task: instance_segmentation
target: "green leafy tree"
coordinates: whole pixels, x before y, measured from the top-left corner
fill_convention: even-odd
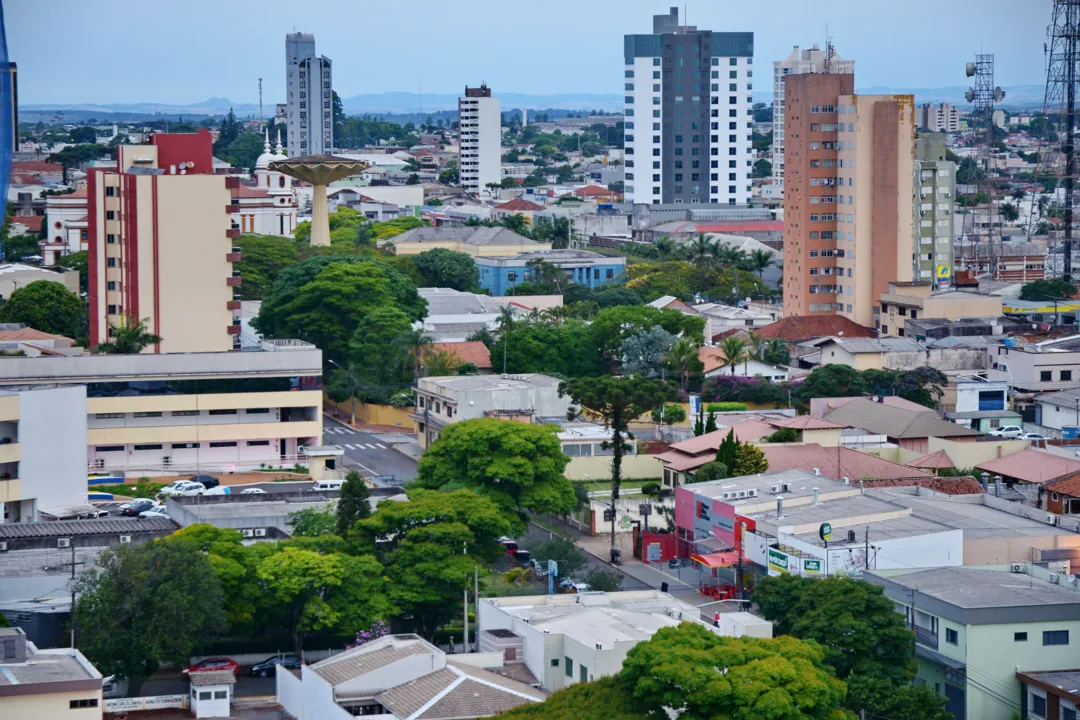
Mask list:
[[[376,550],[386,567],[386,589],[394,603],[415,622],[420,633],[431,640],[437,627],[458,615],[463,590],[469,587],[475,567],[493,562],[503,550],[497,540],[511,532],[511,523],[502,508],[487,497],[465,490],[439,492],[413,488],[409,493],[409,502],[383,501],[372,517],[356,522],[355,537]]]
[[[242,132],[243,128],[242,123],[237,120],[231,107],[229,112],[222,120],[219,127],[218,139],[214,142],[213,149],[214,155],[218,157],[226,157],[229,148]],[[260,142],[260,152],[262,144]]]
[[[1019,217],[1019,211],[1015,204],[1009,203],[1004,203],[999,206],[999,213],[1005,222],[1015,222]]]
[[[703,370],[703,364],[699,356],[700,343],[696,338],[685,335],[676,339],[669,348],[665,356],[665,361],[670,369],[677,374],[681,390],[686,390],[690,376]]]
[[[622,458],[629,448],[627,441],[635,439],[629,428],[629,424],[641,416],[662,405],[670,393],[669,387],[663,382],[631,376],[623,377],[603,376],[598,378],[576,379],[562,382],[559,387],[559,396],[568,395],[577,409],[571,408],[571,413],[582,412],[603,422],[605,428],[612,432],[611,440],[602,442],[602,448],[612,450],[611,478],[612,482],[612,500],[618,500],[621,481]],[[612,550],[615,548],[614,516],[612,522]]]
[[[1034,301],[1050,301],[1071,299],[1075,297],[1077,289],[1075,285],[1062,279],[1049,279],[1045,280],[1038,280],[1022,285],[1020,293],[1020,299]]]
[[[732,475],[727,466],[720,462],[714,461],[705,464],[696,470],[691,477],[690,482],[704,482],[732,477]]]
[[[423,376],[423,359],[425,351],[433,344],[433,340],[425,335],[422,327],[414,328],[410,327],[393,340],[393,346],[403,350],[405,354],[404,359],[412,367],[412,377],[414,381]]]
[[[375,621],[390,619],[396,609],[387,596],[382,565],[371,555],[324,554],[294,547],[286,547],[263,559],[258,568],[258,578],[285,615],[297,656],[301,654],[304,635],[309,632],[323,630],[345,633],[368,627]]]
[[[760,607],[762,615],[774,623],[774,633],[817,642],[824,648],[826,661],[842,680],[854,672],[906,683],[914,677],[914,664],[911,653],[913,636],[891,600],[884,596],[881,588],[860,580],[839,577],[809,578],[785,574],[777,577],[760,578],[752,598]]]
[[[594,681],[573,684],[555,693],[543,703],[526,703],[506,713],[495,716],[495,720],[643,720],[644,716],[633,704],[630,689],[616,676],[600,678]]]
[[[716,422],[715,413],[710,411],[707,415],[705,424],[704,429],[704,433],[709,433],[713,432],[717,430],[717,426]]]
[[[88,251],[81,251],[72,253],[57,258],[56,265],[73,269],[79,271],[80,291],[84,293],[87,292],[88,264]]]
[[[772,163],[768,160],[764,159],[760,159],[754,162],[752,170],[752,178],[766,178],[771,176],[772,172]]]
[[[226,623],[221,585],[207,556],[189,544],[154,542],[102,552],[96,565],[80,579],[75,612],[77,645],[103,674],[141,679],[155,671],[160,663],[171,662],[181,665],[225,630]]]
[[[937,369],[929,367],[924,367],[904,371],[869,369],[861,372],[861,378],[866,385],[866,392],[877,395],[894,395],[930,408],[936,408],[948,382],[947,377]]]
[[[516,532],[525,530],[525,511],[552,514],[567,514],[574,508],[573,484],[562,474],[569,461],[552,426],[542,426],[485,418],[453,423],[442,431],[438,440],[427,449],[420,461],[416,483],[420,488],[445,490],[468,489],[489,498],[501,508]]]
[[[750,443],[740,443],[737,450],[735,463],[732,469],[732,477],[738,477],[768,472],[768,461],[760,447]]]
[[[367,312],[364,322],[358,325],[349,344],[349,355],[366,385],[397,387],[406,350],[398,340],[412,331],[412,321],[404,312],[393,306],[375,307]]]
[[[741,444],[739,440],[735,437],[734,429],[731,429],[721,442],[717,450],[716,461],[722,464],[729,469],[734,469],[738,459],[738,451]]]
[[[265,139],[259,132],[243,132],[228,146],[227,159],[232,165],[253,172],[258,158],[263,152]]]
[[[537,372],[566,377],[589,377],[603,374],[604,368],[594,342],[590,326],[580,320],[571,319],[562,324],[554,325],[535,323],[515,325],[505,332],[501,332],[491,347],[491,357],[495,360],[506,360],[505,371],[511,373],[530,373]]]
[[[860,396],[866,393],[867,389],[865,381],[858,371],[848,366],[839,364],[831,364],[815,368],[797,388],[792,394],[804,405],[808,404],[811,398]]]
[[[241,262],[234,264],[234,269],[241,273],[242,283],[238,289],[243,300],[260,300],[265,298],[269,293],[273,283],[284,269],[298,262],[298,251],[295,243],[289,238],[265,235],[244,235],[233,240],[234,246],[239,247],[242,254]]]
[[[588,566],[588,559],[584,552],[575,545],[573,541],[563,538],[555,538],[538,544],[532,548],[532,557],[541,565],[552,559],[557,563],[559,576],[564,578],[573,576]]]
[[[425,376],[434,377],[455,375],[462,364],[460,357],[455,351],[448,349],[428,347],[423,349],[422,358],[423,371]]]
[[[596,567],[590,569],[585,573],[584,580],[588,586],[590,591],[607,592],[617,592],[621,590],[624,577],[622,573],[618,571]]]
[[[63,179],[66,184],[68,180],[68,171],[72,168],[78,168],[83,164],[110,154],[110,150],[104,146],[96,144],[80,144],[69,146],[58,152],[51,154],[46,158],[46,162],[60,164],[63,168]]]
[[[418,320],[426,314],[426,303],[418,294],[415,286],[409,278],[384,263],[348,256],[332,255],[312,258],[293,265],[280,274],[252,324],[264,336],[272,338],[297,338],[316,344],[329,358],[341,360],[345,357],[349,341],[361,325],[369,320],[371,313],[377,308],[394,306],[412,320]]]
[[[347,474],[342,487],[335,514],[335,532],[342,537],[346,539],[358,520],[369,517],[371,513],[368,488],[362,476],[357,471],[352,471]]]
[[[333,503],[328,503],[320,507],[306,508],[289,513],[285,521],[294,537],[317,537],[333,533],[336,529],[336,521]]]
[[[764,362],[776,365],[791,365],[791,358],[790,351],[786,344],[782,340],[776,339],[771,339],[765,343],[762,357]]]
[[[676,340],[675,336],[657,325],[642,332],[624,339],[622,346],[622,369],[624,374],[633,375],[650,378],[660,377],[664,368],[664,359],[665,355]]]
[[[132,318],[125,318],[122,325],[109,325],[110,340],[99,344],[93,348],[93,352],[104,354],[139,354],[147,347],[162,342],[163,338],[149,331],[148,327],[149,319],[145,318],[138,321]]]
[[[652,411],[652,418],[655,423],[660,424],[662,423],[668,426],[685,422],[687,417],[686,411],[682,405],[674,404],[667,404]]]
[[[92,127],[82,126],[73,129],[70,134],[70,142],[77,144],[92,144],[96,143],[96,133]]]
[[[846,679],[848,690],[847,707],[856,713],[865,712],[865,716],[871,718],[888,718],[888,720],[953,720],[954,715],[945,709],[945,698],[926,685],[917,685],[902,683],[896,683],[886,679],[853,674]]]
[[[759,248],[754,250],[748,255],[748,259],[751,270],[759,276],[759,278],[763,278],[763,274],[766,269],[775,264],[775,254],[769,250]]]
[[[85,334],[86,322],[86,311],[83,301],[59,282],[39,280],[15,290],[7,301],[0,308],[0,322],[9,323],[22,323],[39,331],[61,335],[71,338],[76,338]]]
[[[703,416],[700,412],[694,422],[693,432],[695,436],[699,436],[703,435],[705,431],[704,426],[705,428]]]
[[[683,718],[723,718],[732,720],[791,719],[839,720],[850,717],[843,709],[846,691],[844,683],[834,677],[827,665],[824,649],[791,637],[768,639],[718,636],[701,625],[685,622],[676,627],[661,628],[648,642],[638,643],[626,656],[620,676],[646,718],[665,718],[667,708],[675,708]]]
[[[621,358],[623,350],[623,342],[628,338],[658,326],[673,336],[684,335],[691,338],[701,338],[704,328],[704,318],[686,315],[673,310],[659,310],[647,305],[640,306],[616,306],[601,310],[593,321],[591,327],[595,343],[603,356],[614,361]]]
[[[479,271],[472,257],[464,253],[441,248],[437,248],[420,253],[414,257],[413,261],[422,278],[426,287],[450,288],[461,291],[471,291],[479,287]]]

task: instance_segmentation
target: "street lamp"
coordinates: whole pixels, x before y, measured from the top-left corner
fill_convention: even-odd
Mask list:
[[[351,411],[351,426],[355,427],[356,416],[355,411],[356,389],[356,383],[355,370],[352,364],[347,368],[343,367],[333,359],[329,359],[330,363],[346,372],[350,383]]]

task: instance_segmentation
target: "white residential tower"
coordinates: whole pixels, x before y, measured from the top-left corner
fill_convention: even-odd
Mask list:
[[[293,157],[317,154],[328,154],[332,152],[333,144],[332,90],[331,61],[324,56],[316,56],[314,34],[293,33],[286,36],[287,95],[286,114],[288,154]]]
[[[499,99],[492,96],[491,89],[484,84],[477,88],[466,87],[464,96],[459,98],[459,170],[461,187],[466,194],[475,196],[490,192],[486,186],[490,183],[498,183],[501,179],[501,104]]]

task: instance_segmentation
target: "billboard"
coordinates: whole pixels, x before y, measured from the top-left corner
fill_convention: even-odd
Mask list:
[[[770,576],[776,576],[780,574],[789,572],[789,566],[790,556],[783,552],[773,548],[769,548],[767,552],[768,571]]]

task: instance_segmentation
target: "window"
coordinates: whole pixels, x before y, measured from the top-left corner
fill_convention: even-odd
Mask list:
[[[115,244],[116,242],[116,235],[114,234],[107,234],[107,244]]]
[[[267,414],[271,411],[267,408],[251,408],[244,411],[248,414]]]
[[[1072,370],[1060,370],[1060,381],[1072,381]]]
[[[199,691],[199,700],[210,700],[212,695],[212,691]]]
[[[115,196],[115,192],[116,188],[113,186],[109,186],[105,188],[105,194],[107,197],[111,197]]]
[[[219,409],[215,410],[209,410],[209,415],[213,416],[218,415],[236,415],[238,410],[232,409]]]
[[[115,211],[111,210],[107,210],[109,211],[106,211],[106,219],[109,220],[114,220],[115,218]]]
[[[195,449],[201,446],[199,443],[174,443],[170,446],[172,450],[184,449]]]
[[[174,417],[189,416],[198,416],[201,412],[197,410],[184,410],[182,411],[173,411],[169,414]]]
[[[1043,717],[1046,717],[1047,707],[1046,698],[1032,693],[1031,698],[1032,701],[1031,705],[1033,713]]]
[[[136,412],[132,414],[136,418],[147,418],[162,417],[162,412],[151,411],[153,412]]]
[[[1060,645],[1069,645],[1069,630],[1057,630],[1055,631],[1043,631],[1043,646]]]
[[[228,695],[228,690],[215,690],[214,693],[214,699],[227,699]]]
[[[85,699],[69,700],[69,709],[98,707],[98,700],[95,698],[91,698]]]
[[[560,660],[557,658],[552,658],[550,662],[550,666],[553,667],[558,667],[560,664]]]
[[[1052,381],[1052,371],[1040,371],[1040,381],[1044,382],[1048,382]]]
[[[258,440],[256,441],[247,441],[245,445],[249,447],[262,446],[270,446],[270,440]]]
[[[3,642],[3,654],[4,660],[9,660],[14,659],[15,655],[15,641],[11,640],[8,640]]]
[[[99,453],[106,452],[123,452],[126,448],[122,445],[118,446],[96,446],[95,451]]]
[[[957,645],[958,643],[958,633],[956,629],[946,628],[945,635],[946,642],[950,644]]]
[[[1077,710],[1061,707],[1061,720],[1077,720]]]
[[[588,682],[588,673],[587,668],[583,666],[579,666],[579,678],[581,682]]]
[[[125,413],[95,413],[95,419],[121,419],[125,417]]]
[[[107,259],[107,267],[111,268],[115,268],[117,266],[116,259],[111,257]]]
[[[1028,638],[1027,632],[1014,632],[1014,642],[1027,642]]]
[[[137,444],[133,446],[133,450],[138,451],[162,450],[163,446],[162,444]]]
[[[238,442],[232,441],[227,441],[225,442],[210,442],[208,447],[215,448],[236,447]]]
[[[570,657],[565,657],[565,676],[573,678],[573,661]]]

